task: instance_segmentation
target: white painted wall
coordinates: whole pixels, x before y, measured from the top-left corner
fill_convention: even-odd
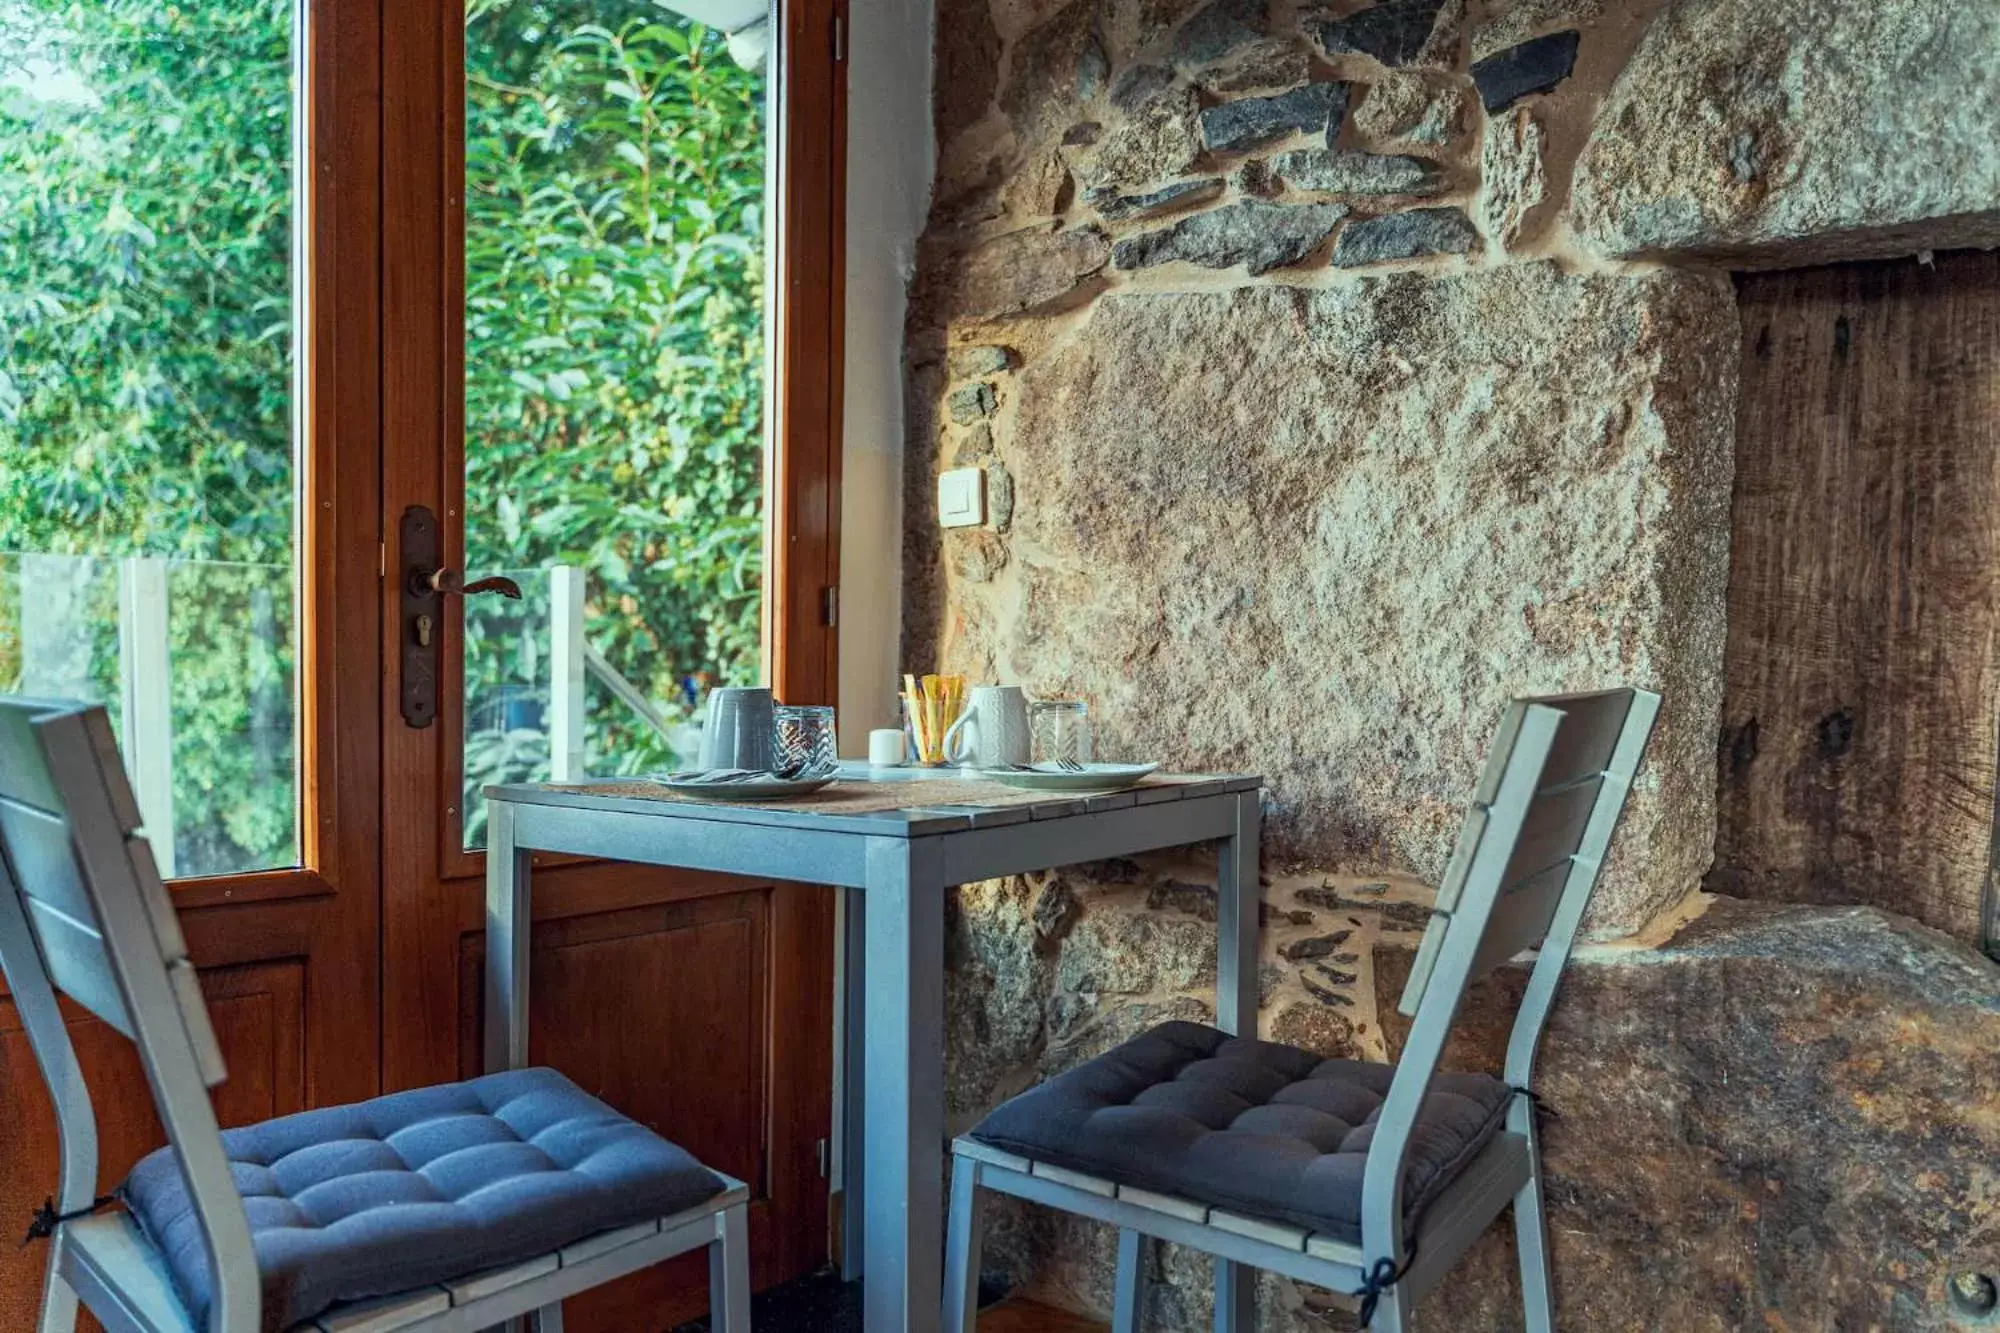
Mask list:
[[[917,242],[928,213],[935,161],[931,109],[933,0],[850,0],[845,348],[838,705],[842,755],[865,756],[867,730],[897,724],[896,684],[900,670],[904,319]],[[844,1188],[845,1100],[844,944],[836,944],[834,1078],[831,1189]],[[844,942],[848,894],[839,894],[835,940]]]
[[[928,213],[935,159],[931,114],[933,0],[850,0],[844,442],[842,493],[838,701],[843,755],[864,755],[867,729],[896,725],[902,602],[901,562],[904,318],[917,241]]]

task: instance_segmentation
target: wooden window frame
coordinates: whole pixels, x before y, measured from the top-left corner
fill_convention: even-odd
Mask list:
[[[248,873],[180,879],[169,885],[179,910],[324,897],[351,888],[372,894],[378,868],[378,843],[372,827],[380,776],[378,657],[357,645],[373,645],[379,579],[376,519],[380,498],[379,233],[380,0],[311,5],[299,0],[294,205],[301,217],[294,263],[294,411],[298,441],[295,501],[298,865]]]

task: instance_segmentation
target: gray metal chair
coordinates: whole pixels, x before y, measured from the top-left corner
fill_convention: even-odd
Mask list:
[[[1659,709],[1657,694],[1627,690],[1515,701],[1506,712],[1442,884],[1399,1008],[1415,1020],[1395,1066],[1323,1060],[1294,1047],[1242,1039],[1194,1023],[1165,1024],[1008,1102],[955,1144],[943,1323],[946,1333],[972,1333],[981,1241],[978,1190],[998,1190],[1120,1227],[1114,1331],[1136,1333],[1143,1315],[1147,1238],[1168,1240],[1215,1256],[1218,1268],[1217,1333],[1244,1333],[1249,1283],[1234,1280],[1233,1265],[1259,1267],[1357,1298],[1367,1328],[1403,1333],[1414,1301],[1445,1278],[1462,1254],[1511,1202],[1529,1333],[1550,1333],[1554,1323],[1531,1075],[1541,1032]],[[1438,1062],[1469,984],[1527,950],[1538,951],[1508,1044],[1503,1078],[1438,1072]]]
[[[37,1223],[52,1242],[38,1333],[72,1333],[80,1300],[114,1333],[274,1333],[285,1327],[340,1333],[469,1333],[529,1316],[542,1333],[560,1333],[562,1300],[682,1253],[707,1246],[717,1333],[748,1333],[747,1189],[584,1094],[552,1070],[521,1070],[219,1132],[208,1090],[226,1077],[220,1052],[170,898],[157,872],[103,709],[0,698],[0,963],[58,1113],[61,1149],[60,1187]],[[121,1192],[127,1211],[96,1198],[96,1118],[57,1002],[61,992],[135,1042],[170,1144],[137,1166]],[[390,1274],[423,1276],[385,1287]]]

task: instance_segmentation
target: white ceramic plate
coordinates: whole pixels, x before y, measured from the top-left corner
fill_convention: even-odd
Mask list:
[[[1025,768],[982,771],[981,776],[1016,788],[1062,792],[1109,791],[1131,787],[1158,769],[1158,763],[1132,764],[1093,763],[1084,766],[1083,772],[1066,771],[1047,764]]]
[[[700,779],[694,775],[661,774],[650,779],[676,795],[705,800],[746,803],[779,800],[808,795],[819,791],[837,780],[838,774],[831,773],[802,779],[787,779],[772,775],[760,775],[727,782]]]

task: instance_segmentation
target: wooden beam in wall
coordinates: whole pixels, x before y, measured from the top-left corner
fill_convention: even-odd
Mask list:
[[[1972,943],[1991,929],[1996,783],[2000,770],[2000,253],[1941,254],[1932,266],[1909,260],[1746,275],[1739,279],[1743,340],[1717,854],[1709,888],[1734,895],[1826,903],[1868,903],[1906,914]]]

